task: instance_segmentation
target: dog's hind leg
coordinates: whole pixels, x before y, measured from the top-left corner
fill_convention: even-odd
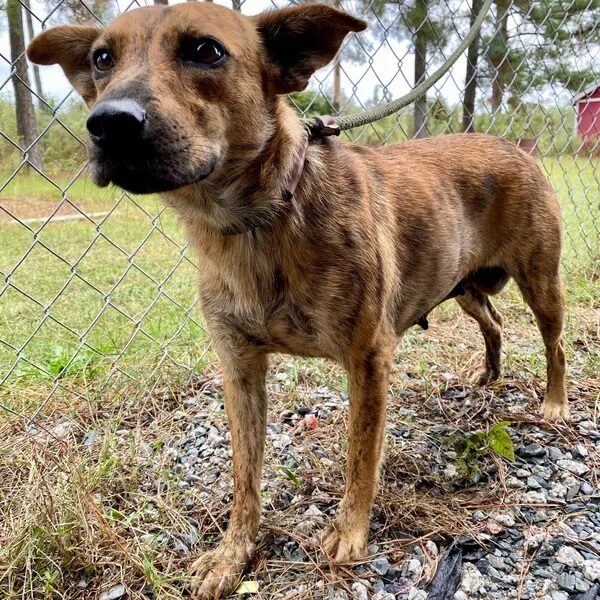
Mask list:
[[[255,537],[258,530],[260,515],[260,483],[266,433],[266,417],[267,407],[265,385],[267,356],[248,349],[240,354],[229,353],[227,357],[220,352],[224,369],[224,387],[225,405],[232,442],[234,490],[229,526],[220,544],[216,549],[201,556],[191,567],[191,573],[194,578],[192,596],[196,600],[212,600],[225,597],[233,592],[255,550]]]
[[[515,277],[525,300],[530,307],[534,314],[546,348],[547,372],[547,389],[541,409],[541,414],[545,420],[552,421],[560,419],[569,420],[569,410],[566,389],[566,378],[565,357],[562,334],[564,319],[564,296],[558,270],[558,265],[549,266],[540,258],[536,263],[537,267],[532,278],[525,270]]]
[[[477,321],[484,338],[486,351],[484,369],[473,376],[473,384],[484,385],[498,379],[501,371],[502,318],[491,302],[488,296],[479,291],[472,284],[466,284],[464,288],[464,294],[456,297],[457,302],[466,313]]]
[[[373,502],[377,491],[384,434],[385,414],[389,377],[395,339],[381,344],[356,358],[351,358],[348,365],[349,385],[349,415],[348,432],[349,444],[346,471],[346,490],[338,510],[337,518],[325,532],[323,539],[323,549],[336,562],[347,562],[363,557],[366,553],[371,511]]]

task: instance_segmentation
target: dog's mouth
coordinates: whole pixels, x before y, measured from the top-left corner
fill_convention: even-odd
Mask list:
[[[218,159],[216,155],[212,155],[199,164],[182,166],[175,156],[165,157],[124,156],[112,155],[104,151],[90,150],[90,156],[91,176],[94,183],[101,187],[106,187],[111,183],[129,192],[137,194],[147,194],[169,192],[190,185],[201,182],[212,174],[217,165]]]

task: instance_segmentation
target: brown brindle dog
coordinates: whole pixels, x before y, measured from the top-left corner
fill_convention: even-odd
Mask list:
[[[141,8],[124,14],[105,29],[66,25],[43,32],[31,43],[27,54],[34,63],[59,65],[90,107],[91,170],[98,185],[113,183],[134,193],[161,193],[167,203],[176,209],[200,258],[200,295],[204,313],[223,367],[226,405],[233,447],[234,497],[229,528],[220,546],[194,563],[195,598],[216,598],[231,592],[253,553],[260,512],[260,485],[267,412],[265,380],[269,352],[331,358],[348,370],[350,405],[346,490],[336,518],[323,537],[324,548],[334,561],[350,561],[365,555],[371,510],[378,485],[389,375],[394,349],[404,330],[423,320],[431,309],[451,296],[479,323],[486,345],[485,367],[475,380],[485,385],[500,374],[501,319],[489,300],[513,276],[535,315],[546,347],[548,384],[541,414],[549,420],[568,417],[562,332],[564,306],[559,271],[561,220],[556,197],[534,160],[506,141],[482,135],[452,135],[371,149],[328,138],[306,144],[306,132],[283,95],[306,87],[310,74],[333,59],[346,33],[364,30],[365,22],[324,5],[310,4],[249,17],[211,3],[187,3],[174,6]]]

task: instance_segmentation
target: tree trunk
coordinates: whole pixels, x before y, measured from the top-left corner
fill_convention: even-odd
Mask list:
[[[334,60],[333,71],[333,91],[332,106],[335,115],[339,114],[341,106],[341,51],[339,51]],[[339,10],[341,9],[341,0],[335,0],[334,7]]]
[[[468,48],[463,106],[462,128],[464,132],[469,133],[475,132],[474,116],[475,114],[475,104],[477,88],[477,66],[479,54],[479,41],[480,37],[478,34]],[[470,22],[470,27],[472,27],[475,20],[481,9],[482,0],[472,0]]]
[[[34,87],[40,109],[48,111],[48,106],[44,98],[43,90],[39,67],[37,64],[33,64]],[[30,9],[30,0],[23,0],[23,3],[26,21],[28,38],[29,43],[36,36],[34,31],[32,15]]]
[[[12,77],[15,95],[15,106],[18,138],[24,152],[28,148],[28,161],[39,169],[43,169],[43,164],[40,145],[36,144],[29,148],[37,138],[37,123],[31,93],[29,89],[29,79],[27,65],[25,57],[25,44],[21,6],[19,0],[8,0],[6,7],[9,31],[11,58],[15,71]]]
[[[241,13],[241,7],[243,0],[232,0],[232,6],[233,10],[240,11]]]
[[[508,53],[508,20],[509,8],[508,3],[503,0],[496,1],[496,34],[499,39],[499,53],[495,56],[490,57],[490,61],[495,71],[492,86],[491,109],[493,115],[501,109],[504,97],[507,73],[510,68],[507,55]]]
[[[414,85],[416,86],[425,79],[427,66],[427,41],[426,22],[428,7],[428,0],[416,0],[419,7],[419,13],[424,15],[422,22],[418,25],[414,35],[414,45],[415,49],[414,66]],[[417,99],[414,105],[414,137],[419,138],[427,137],[429,134],[427,127],[427,97],[426,94]]]

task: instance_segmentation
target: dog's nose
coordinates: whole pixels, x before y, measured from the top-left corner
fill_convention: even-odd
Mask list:
[[[143,133],[147,120],[146,111],[136,101],[129,99],[120,99],[118,100],[107,100],[96,105],[89,115],[86,124],[92,140],[96,145],[103,146],[134,142],[138,140]]]

